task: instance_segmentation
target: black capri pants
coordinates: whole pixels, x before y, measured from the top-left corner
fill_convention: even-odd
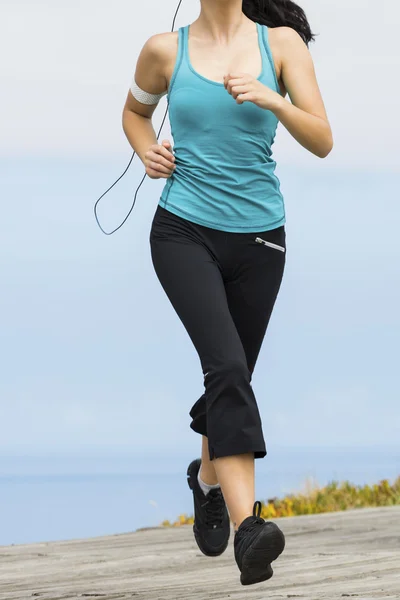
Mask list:
[[[282,280],[286,255],[286,234],[284,226],[272,230],[249,233],[226,232],[206,227],[182,218],[158,205],[153,220],[150,233],[151,256],[157,277],[197,350],[203,371],[205,391],[190,410],[192,430],[208,438],[210,459],[253,452],[256,459],[267,455],[258,406],[251,384],[251,379]]]

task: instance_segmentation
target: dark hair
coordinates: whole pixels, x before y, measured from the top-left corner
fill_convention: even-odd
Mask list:
[[[243,13],[249,18],[254,21],[272,28],[282,26],[292,27],[302,38],[307,46],[311,41],[315,41],[315,35],[311,31],[310,25],[303,9],[296,4],[291,0],[243,0]]]

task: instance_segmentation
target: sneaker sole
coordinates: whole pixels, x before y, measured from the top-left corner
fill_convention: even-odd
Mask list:
[[[202,543],[202,539],[199,535],[195,523],[193,526],[193,531],[196,542],[199,548],[203,554],[210,557],[214,557],[219,556],[228,548],[230,533],[226,542],[226,543],[217,550],[210,550],[209,548],[205,548]],[[195,464],[191,463],[188,468],[187,473],[187,480],[189,488],[193,493],[193,487],[191,483],[191,478],[195,476],[195,474],[191,472],[196,465],[200,466],[202,460],[197,460]]]
[[[283,533],[275,524],[270,522],[247,550],[243,557],[240,581],[242,585],[249,585],[262,582],[270,579],[273,575],[273,571],[270,564],[277,559],[284,549],[285,545],[285,538]]]

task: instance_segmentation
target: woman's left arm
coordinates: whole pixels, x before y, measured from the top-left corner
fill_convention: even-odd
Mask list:
[[[281,58],[281,77],[290,98],[290,102],[278,94],[272,102],[271,110],[294,138],[305,148],[320,158],[325,158],[333,148],[333,139],[324,104],[318,84],[311,54],[301,37],[294,29],[287,27],[276,28],[277,40],[281,48],[280,54]]]
[[[305,148],[320,158],[325,158],[333,148],[333,139],[331,129],[317,81],[313,62],[310,52],[301,37],[294,29],[287,27],[280,27],[270,30],[270,36],[274,35],[279,54],[281,65],[281,78],[289,95],[291,102],[287,100],[279,93],[267,87],[250,75],[245,73],[229,74],[224,77],[225,88],[231,94],[238,104],[248,101],[273,112],[295,139]]]

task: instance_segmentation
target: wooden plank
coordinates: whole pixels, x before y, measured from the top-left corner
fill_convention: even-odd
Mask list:
[[[336,600],[340,598],[373,599],[400,599],[400,507],[374,508],[311,516],[276,519],[287,537],[286,552],[273,564],[275,575],[270,581],[248,587],[240,586],[238,569],[233,557],[233,535],[227,550],[222,556],[214,558],[205,557],[197,548],[190,526],[170,529],[156,528],[126,534],[83,540],[0,547],[0,600],[74,600],[78,599],[95,600],[227,600],[249,600],[295,598],[306,600]]]

